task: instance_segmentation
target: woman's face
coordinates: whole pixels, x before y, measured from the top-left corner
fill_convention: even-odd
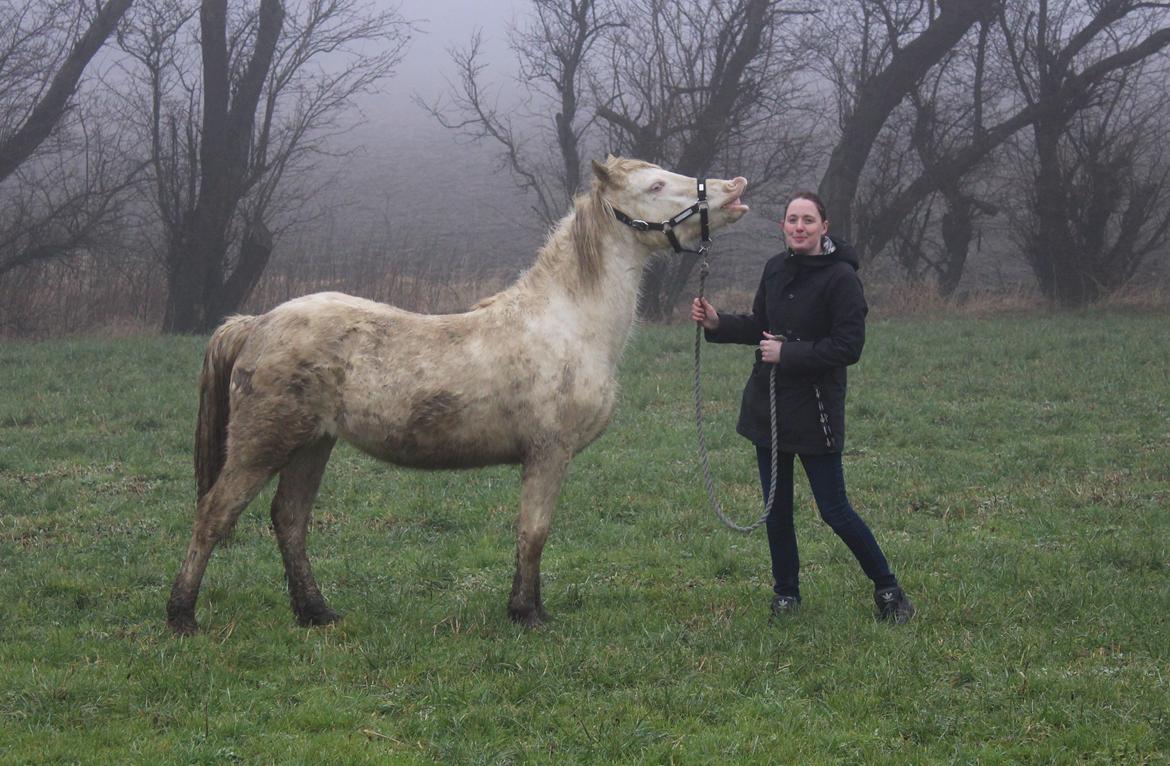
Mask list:
[[[799,198],[792,201],[788,206],[783,224],[784,233],[787,247],[795,253],[802,255],[813,255],[822,253],[821,240],[828,230],[828,222],[822,219],[815,203],[807,199]]]

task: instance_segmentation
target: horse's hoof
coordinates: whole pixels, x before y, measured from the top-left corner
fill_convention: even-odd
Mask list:
[[[533,610],[523,610],[508,608],[509,616],[512,621],[528,629],[532,629],[537,628],[551,621],[551,617],[548,612],[543,609],[543,606]]]
[[[198,633],[198,626],[196,621],[193,616],[170,616],[167,620],[168,627],[176,637],[192,636]]]
[[[327,607],[323,607],[317,609],[307,610],[297,615],[297,621],[301,627],[322,626],[337,623],[342,619],[342,615]]]

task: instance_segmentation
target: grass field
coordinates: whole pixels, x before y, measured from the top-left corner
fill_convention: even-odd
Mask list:
[[[264,494],[211,561],[199,604],[200,636],[179,640],[164,632],[163,606],[190,531],[194,486],[190,460],[200,339],[143,338],[0,344],[0,763],[166,764],[659,763],[695,764],[1170,763],[1170,323],[1165,316],[1090,313],[985,319],[911,319],[872,321],[865,358],[852,372],[846,471],[853,503],[870,524],[920,611],[913,623],[897,628],[873,621],[870,589],[845,548],[817,518],[805,486],[797,489],[805,606],[795,618],[770,624],[767,552],[762,530],[747,538],[723,530],[708,509],[694,458],[690,328],[644,328],[626,353],[621,404],[608,433],[574,462],[544,558],[544,598],[555,621],[535,633],[509,623],[503,606],[511,581],[518,470],[423,474],[383,466],[346,447],[335,451],[317,508],[309,546],[320,584],[345,621],[327,629],[298,629],[289,609]],[[744,523],[759,513],[752,454],[732,429],[751,350],[707,345],[704,350],[708,435],[725,506]]]

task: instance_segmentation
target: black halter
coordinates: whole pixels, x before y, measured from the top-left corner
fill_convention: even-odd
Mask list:
[[[638,231],[662,231],[665,235],[676,253],[691,253],[702,255],[707,251],[706,245],[710,242],[708,216],[708,204],[705,179],[697,178],[697,202],[667,220],[659,223],[652,223],[639,219],[634,219],[616,208],[612,208],[615,217],[621,222]],[[678,225],[697,212],[700,216],[701,234],[701,245],[697,251],[683,248],[673,230]]]

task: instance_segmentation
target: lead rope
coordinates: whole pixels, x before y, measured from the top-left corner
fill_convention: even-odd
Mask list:
[[[694,345],[694,372],[693,385],[699,456],[708,497],[712,508],[717,518],[729,529],[748,534],[766,522],[774,501],[778,480],[778,426],[775,393],[775,379],[776,365],[770,365],[769,382],[769,399],[771,423],[771,475],[770,488],[763,515],[748,526],[740,526],[726,516],[719,501],[711,474],[709,457],[706,445],[702,413],[701,386],[701,344],[703,327],[697,324]],[[709,272],[709,262],[704,258],[700,268],[698,296],[703,299],[705,291],[705,282]]]

